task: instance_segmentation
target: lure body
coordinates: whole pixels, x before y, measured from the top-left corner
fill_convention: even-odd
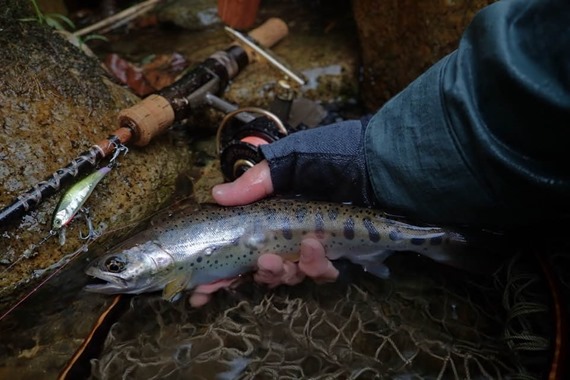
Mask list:
[[[52,222],[52,230],[57,231],[68,225],[74,217],[80,210],[100,181],[111,171],[111,167],[105,166],[95,171],[83,179],[72,186],[61,198],[54,212]]]
[[[182,291],[199,285],[237,276],[253,269],[259,256],[265,253],[277,253],[287,259],[297,258],[302,238],[309,236],[317,238],[324,245],[328,259],[346,258],[361,265],[368,271],[380,277],[387,277],[389,272],[382,262],[394,251],[412,251],[429,257],[437,261],[449,263],[467,257],[464,252],[469,246],[460,234],[439,228],[415,226],[384,218],[377,210],[340,204],[286,200],[265,200],[247,206],[225,207],[214,205],[202,205],[197,209],[190,207],[182,211],[166,214],[152,224],[149,228],[138,233],[88,267],[86,273],[106,282],[88,285],[85,290],[106,294],[127,293],[134,294],[162,290],[164,298],[172,300]]]

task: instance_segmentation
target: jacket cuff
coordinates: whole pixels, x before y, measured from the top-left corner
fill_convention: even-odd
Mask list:
[[[371,205],[375,203],[368,177],[364,155],[363,139],[365,127],[360,120],[350,120],[318,128],[297,132],[271,144],[260,146],[261,152],[269,164],[274,189],[276,193],[284,195],[300,195],[316,199],[341,202],[350,202],[361,205]]]

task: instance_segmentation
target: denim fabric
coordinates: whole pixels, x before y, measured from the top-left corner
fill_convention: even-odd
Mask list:
[[[315,199],[343,202],[350,202],[361,205],[372,205],[374,201],[365,165],[363,141],[363,133],[364,129],[360,121],[350,120],[331,125],[298,132],[271,144],[261,146],[262,153],[269,162],[274,189],[278,194],[301,195]]]

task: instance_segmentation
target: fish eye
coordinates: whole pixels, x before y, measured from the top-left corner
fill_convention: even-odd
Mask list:
[[[110,272],[114,273],[118,273],[122,272],[125,268],[126,264],[126,261],[122,258],[116,256],[112,256],[107,259],[104,264],[105,268]]]

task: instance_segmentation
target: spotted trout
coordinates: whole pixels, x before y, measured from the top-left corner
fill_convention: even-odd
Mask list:
[[[301,240],[305,237],[314,237],[323,244],[328,258],[332,260],[344,258],[361,265],[368,271],[381,278],[386,278],[389,272],[382,262],[394,251],[409,251],[419,253],[439,262],[450,263],[463,254],[468,245],[462,235],[441,228],[416,226],[386,218],[376,210],[343,204],[284,200],[264,200],[250,205],[234,207],[226,207],[215,205],[201,205],[197,207],[188,207],[177,212],[169,212],[153,221],[149,227],[130,238],[107,254],[95,261],[87,268],[86,273],[100,281],[86,286],[86,291],[110,294],[123,293],[135,294],[163,290],[164,299],[173,300],[182,292],[200,285],[236,276],[254,269],[258,257],[265,253],[275,253],[294,261],[298,256]]]

